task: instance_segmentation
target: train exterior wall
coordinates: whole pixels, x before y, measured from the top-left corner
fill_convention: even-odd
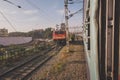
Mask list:
[[[120,80],[120,28],[119,30],[120,24],[120,0],[85,0],[84,15],[84,28],[83,26],[84,34],[84,42],[86,54],[86,56],[88,64],[90,76],[90,80],[108,80],[106,79],[115,80]]]
[[[87,3],[85,7],[85,10],[84,14],[87,14],[88,11],[87,11],[89,8],[89,13],[88,14],[90,17],[90,23],[88,22],[90,25],[90,37],[89,35],[90,41],[90,50],[88,50],[88,34],[87,36],[88,32],[86,29],[87,25],[86,27],[86,21],[83,22],[85,22],[84,25],[85,25],[84,32],[85,32],[84,35],[84,42],[86,54],[86,56],[88,64],[90,76],[90,80],[99,80],[99,73],[98,69],[99,71],[98,66],[98,43],[97,45],[98,41],[97,43],[98,39],[97,40],[98,32],[98,25],[96,19],[96,12],[98,5],[98,0],[90,0],[90,8],[88,5],[89,0],[86,1]],[[85,19],[83,20],[87,19],[88,16],[85,15],[84,17]]]
[[[91,10],[90,13],[90,18],[91,16],[90,21],[90,32],[91,36],[90,37],[91,41],[90,39],[91,46],[90,44],[91,50],[90,49],[91,58],[90,69],[91,67],[90,71],[91,70],[90,72],[92,72],[91,75],[91,77],[92,75],[91,80],[99,80],[99,74],[97,73],[99,73],[98,69],[99,71],[98,66],[98,43],[97,45],[98,41],[98,36],[97,38],[98,34],[98,24],[96,23],[98,23],[96,19],[96,13],[97,15],[96,11],[98,6],[97,3],[98,5],[98,0],[90,0],[90,5],[91,3],[90,10]]]
[[[119,69],[118,76],[118,80],[120,80],[120,27],[119,28]],[[119,24],[120,26],[120,21],[119,20]],[[120,18],[120,15],[119,16]]]

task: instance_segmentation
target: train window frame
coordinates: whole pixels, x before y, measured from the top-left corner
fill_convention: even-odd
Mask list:
[[[87,49],[90,50],[90,22],[87,26],[87,31],[88,41],[88,45]],[[86,20],[88,20],[89,23],[90,21],[90,17]]]
[[[55,31],[55,34],[65,34],[65,31]]]

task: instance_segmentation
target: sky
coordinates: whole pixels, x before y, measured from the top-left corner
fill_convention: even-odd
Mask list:
[[[3,0],[0,0],[0,28],[4,28],[8,29],[9,32],[13,32],[17,31],[26,32],[37,29],[44,29],[50,27],[55,28],[56,24],[58,24],[58,25],[63,22],[65,21],[64,18],[64,0],[8,0],[15,4],[13,5]],[[81,26],[82,24],[82,10],[81,12],[75,15],[71,18],[69,20],[69,26]],[[84,4],[80,3],[76,3],[74,4],[69,4],[69,14],[73,13],[82,8],[83,7],[82,5]],[[16,6],[14,5],[20,5],[22,7],[20,8],[16,7]],[[9,24],[5,18],[4,18],[5,16],[8,20],[11,24],[11,25]],[[77,1],[81,1],[83,0],[79,0]],[[76,1],[78,0],[73,0]],[[3,16],[4,14],[4,17]]]

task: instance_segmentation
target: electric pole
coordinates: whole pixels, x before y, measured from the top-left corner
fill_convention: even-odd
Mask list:
[[[66,34],[66,42],[67,46],[66,49],[68,53],[69,51],[69,36],[68,23],[68,0],[64,0],[64,4],[65,12],[65,20],[66,28],[65,26]]]

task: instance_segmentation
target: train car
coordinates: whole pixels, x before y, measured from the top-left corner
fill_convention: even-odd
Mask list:
[[[89,79],[92,80],[120,80],[120,0],[83,0],[84,2],[84,18],[83,33],[84,31],[83,37],[86,54],[86,57],[88,65],[88,71]]]
[[[66,31],[58,30],[54,31],[53,32],[53,40],[59,45],[65,45],[66,43]]]

